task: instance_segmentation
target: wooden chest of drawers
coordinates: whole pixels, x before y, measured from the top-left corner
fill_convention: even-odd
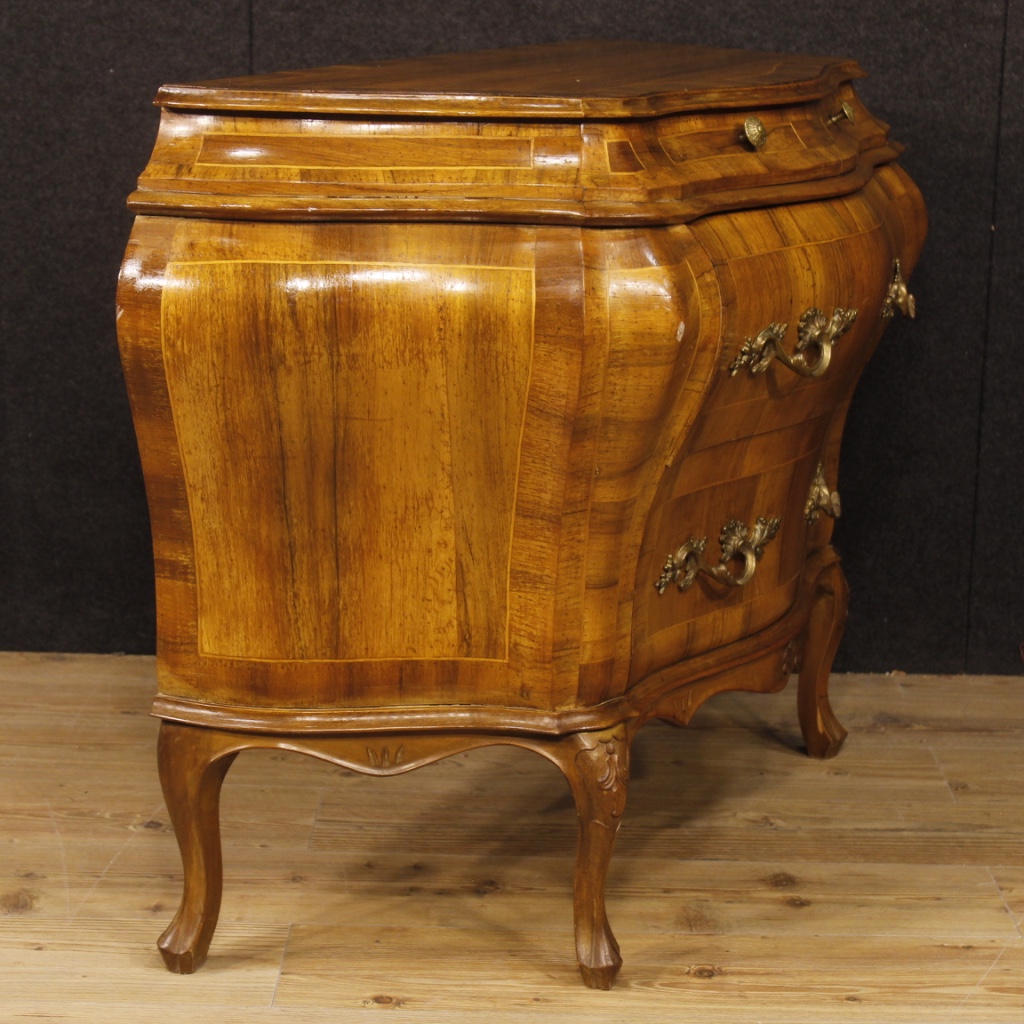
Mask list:
[[[845,737],[828,704],[827,678],[845,618],[846,586],[830,541],[841,429],[857,379],[894,310],[914,311],[905,283],[925,237],[923,201],[895,160],[899,149],[854,95],[852,61],[650,44],[588,42],[164,87],[160,136],[130,204],[137,215],[118,291],[120,339],[150,500],[157,575],[161,776],[186,868],[182,907],[160,942],[168,967],[188,973],[204,961],[221,900],[218,791],[233,757],[244,748],[271,746],[307,752],[366,773],[393,774],[487,743],[519,744],[548,757],[566,773],[580,816],[575,908],[579,966],[588,985],[609,987],[621,961],[604,912],[603,881],[625,804],[631,738],[654,716],[685,724],[703,700],[725,689],[777,690],[798,670],[800,722],[811,754],[830,757]]]

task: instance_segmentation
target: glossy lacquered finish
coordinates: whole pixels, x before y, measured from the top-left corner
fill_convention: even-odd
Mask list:
[[[830,541],[841,430],[856,381],[896,304],[925,236],[920,194],[893,161],[899,150],[855,98],[853,62],[640,44],[580,43],[164,88],[161,136],[131,204],[138,214],[122,272],[118,325],[152,512],[158,590],[161,774],[185,861],[185,899],[160,945],[170,968],[190,972],[204,960],[216,920],[221,880],[216,795],[233,756],[248,746],[295,748],[374,775],[396,773],[487,742],[527,746],[560,765],[581,814],[575,902],[578,959],[587,984],[609,987],[621,961],[604,912],[603,881],[625,802],[631,737],[652,716],[686,723],[703,700],[725,689],[777,690],[798,669],[800,720],[811,754],[834,755],[845,734],[828,707],[827,678],[846,615],[846,587]],[[743,122],[756,115],[765,130],[752,143]]]
[[[696,47],[602,41],[543,46],[166,87],[158,95],[164,112],[157,146],[130,202],[137,212],[294,220],[382,218],[608,224],[685,222],[713,211],[847,194],[868,181],[874,167],[898,155],[885,126],[861,105],[849,82],[863,74],[854,62],[815,57],[710,50]],[[755,148],[744,133],[746,115],[757,110],[765,141]],[[855,120],[830,123],[844,103]]]

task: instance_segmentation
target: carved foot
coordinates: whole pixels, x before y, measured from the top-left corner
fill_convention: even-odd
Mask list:
[[[610,989],[622,963],[618,945],[608,923],[605,907],[604,888],[614,843],[625,807],[629,752],[625,726],[620,726],[602,733],[581,733],[569,738],[567,754],[559,763],[568,780],[575,800],[578,817],[577,861],[574,888],[574,913],[577,955],[582,979],[591,988]]]
[[[610,990],[619,971],[621,964],[621,958],[616,951],[616,958],[614,963],[604,967],[595,967],[586,965],[581,961],[579,965],[581,976],[585,984],[592,989],[605,990]]]
[[[605,990],[610,989],[620,969],[622,961],[618,945],[607,920],[604,903],[604,884],[614,836],[607,843],[608,851],[602,868],[600,852],[595,857],[592,848],[587,854],[592,857],[589,869],[583,869],[583,874],[592,876],[587,879],[580,879],[581,867],[577,866],[575,913],[576,945],[578,964],[582,979],[588,987]],[[592,874],[595,868],[602,873],[597,883],[601,893],[595,899],[592,895],[595,881]],[[583,889],[583,908],[579,906],[581,889]]]
[[[798,717],[808,753],[814,757],[824,759],[836,756],[848,734],[836,717],[829,701],[828,688],[831,667],[845,628],[848,600],[848,587],[837,558],[821,572],[816,583],[815,597],[808,624],[798,687]]]
[[[175,952],[173,948],[167,947],[177,947],[180,941],[177,935],[171,935],[172,929],[168,928],[158,941],[158,947],[166,967],[170,972],[178,974],[192,974],[205,962],[209,942],[206,943],[206,947],[202,952],[201,958],[197,957],[196,952],[187,948],[180,952]]]
[[[222,866],[219,827],[219,797],[223,780],[236,755],[236,740],[218,732],[164,721],[161,726],[158,747],[159,772],[166,803],[181,853],[184,873],[184,890],[180,906],[173,920],[157,942],[167,969],[175,973],[190,974],[204,964],[219,914],[222,889]]]

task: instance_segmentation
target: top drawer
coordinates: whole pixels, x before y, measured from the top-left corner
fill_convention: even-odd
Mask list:
[[[883,123],[871,117],[854,95],[851,81],[862,74],[854,62],[638,43],[576,43],[363,67],[343,67],[163,88],[156,101],[164,108],[156,149],[129,203],[136,212],[235,218],[314,220],[381,217],[587,224],[681,223],[715,211],[829,197],[862,187],[874,168],[898,155]]]

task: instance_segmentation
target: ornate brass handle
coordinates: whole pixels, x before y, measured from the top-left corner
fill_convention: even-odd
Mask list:
[[[827,369],[830,363],[833,346],[856,320],[858,309],[836,308],[829,319],[818,307],[811,307],[801,315],[798,330],[798,340],[792,355],[780,347],[789,325],[780,323],[771,323],[754,339],[746,338],[739,353],[729,366],[729,373],[734,376],[746,365],[753,375],[764,373],[775,357],[795,372],[805,377],[820,377]],[[806,351],[812,348],[818,349],[817,362],[807,362]]]
[[[717,565],[710,564],[703,555],[708,538],[692,536],[673,553],[669,555],[662,572],[655,584],[658,593],[662,595],[671,583],[676,583],[680,591],[686,590],[695,580],[699,572],[704,572],[720,582],[733,587],[743,586],[751,580],[766,546],[777,534],[781,520],[777,517],[758,517],[752,530],[739,520],[731,520],[724,525],[720,534],[721,557]],[[734,576],[729,570],[729,563],[735,559],[743,559],[742,572]]]
[[[903,315],[914,319],[916,315],[916,303],[914,297],[909,291],[907,285],[902,276],[900,259],[894,260],[893,278],[881,311],[882,319],[891,319],[897,307]]]
[[[830,490],[824,476],[824,467],[820,462],[805,506],[806,519],[810,523],[816,522],[822,512],[834,519],[838,519],[841,514],[841,504],[838,492]]]
[[[758,117],[751,115],[746,118],[743,125],[743,135],[754,149],[759,149],[764,146],[767,138],[767,131],[762,121]]]

